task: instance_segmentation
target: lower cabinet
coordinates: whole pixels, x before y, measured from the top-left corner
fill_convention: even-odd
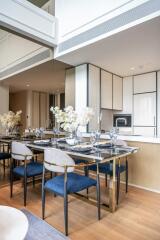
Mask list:
[[[134,127],[133,129],[134,135],[141,135],[145,137],[155,137],[156,135],[156,127]]]

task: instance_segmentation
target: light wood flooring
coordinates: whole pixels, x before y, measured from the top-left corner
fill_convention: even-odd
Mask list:
[[[69,197],[69,238],[76,240],[82,239],[83,240],[160,240],[160,194],[153,193],[131,187],[129,189],[129,193],[126,195],[123,190],[125,186],[121,186],[122,191],[121,198],[118,210],[114,214],[102,209],[102,218],[99,222],[97,219],[97,210],[95,206],[87,202],[73,196]],[[61,232],[64,232],[63,223],[63,200],[60,196],[55,198],[52,194],[47,194],[46,203],[46,221]],[[18,183],[14,185],[14,194],[11,200],[9,196],[9,186],[8,186],[5,178],[0,180],[5,183],[0,185],[0,204],[12,206],[21,209],[23,208],[23,193],[22,184]],[[30,184],[28,190],[28,202],[26,208],[37,216],[41,217],[41,184],[37,183],[34,189]],[[106,192],[103,180],[101,180],[102,190],[102,198],[107,201]],[[90,193],[93,194],[93,188]]]

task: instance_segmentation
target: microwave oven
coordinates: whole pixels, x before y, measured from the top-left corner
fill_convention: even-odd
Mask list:
[[[115,127],[119,127],[117,128],[122,127],[131,127],[132,125],[132,115],[130,114],[114,114],[113,117],[113,126]]]

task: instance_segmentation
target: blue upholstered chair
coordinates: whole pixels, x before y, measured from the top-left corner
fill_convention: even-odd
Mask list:
[[[5,175],[5,160],[10,159],[11,158],[11,154],[9,152],[9,145],[7,144],[0,144],[0,161],[3,161],[3,165],[4,173]],[[7,153],[5,150],[5,146],[7,149]]]
[[[117,204],[118,206],[119,201],[120,185],[120,177],[121,173],[126,172],[126,194],[128,191],[128,162],[126,157],[126,161],[125,164],[120,164],[120,161],[117,165],[116,163],[116,170],[117,186],[117,197],[116,195]],[[112,174],[113,171],[112,166],[110,163],[101,163],[103,164],[99,164],[99,172],[106,175],[105,176],[106,185],[107,187],[107,176]],[[97,169],[96,165],[93,165],[88,167],[87,171],[85,170],[86,175],[88,176],[89,174],[89,170],[93,171],[97,171]],[[116,145],[123,146],[127,146],[126,142],[123,141],[118,139],[116,143]]]
[[[97,180],[95,180],[86,176],[83,176],[73,172],[76,166],[74,160],[70,157],[64,152],[58,149],[46,149],[44,155],[44,168],[43,172],[42,189],[42,217],[44,220],[45,216],[45,195],[46,191],[49,191],[64,198],[64,214],[65,230],[65,234],[68,235],[68,194],[73,194],[93,186],[96,186],[97,190],[97,199],[98,215],[98,219],[100,219],[100,195],[99,178],[99,174],[97,170]],[[45,181],[45,169],[55,173],[60,173],[60,175],[58,175],[47,181]]]
[[[4,172],[5,174],[5,161],[6,159],[10,159],[11,158],[11,154],[6,152],[0,152],[0,161],[3,161],[3,166]]]
[[[33,154],[32,152],[25,144],[18,142],[12,142],[12,146],[11,153],[12,159],[10,175],[10,195],[12,198],[13,188],[13,175],[23,178],[24,184],[24,206],[26,206],[27,192],[27,179],[32,177],[34,180],[34,177],[42,174],[43,170],[43,164],[37,162],[29,161],[33,158]],[[21,164],[17,166],[14,166],[13,161],[13,159],[21,162]]]

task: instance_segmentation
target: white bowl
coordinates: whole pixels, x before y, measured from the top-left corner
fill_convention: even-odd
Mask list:
[[[67,139],[66,140],[67,144],[71,145],[75,145],[77,141],[75,141],[77,140],[73,138],[69,138]]]

